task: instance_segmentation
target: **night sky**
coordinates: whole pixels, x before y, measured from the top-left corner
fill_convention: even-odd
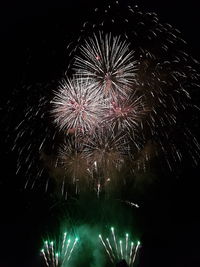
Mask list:
[[[1,134],[1,141],[0,210],[0,267],[23,267],[40,266],[39,252],[42,244],[42,237],[47,233],[55,230],[67,215],[63,209],[68,204],[54,194],[45,193],[40,187],[25,191],[24,186],[26,178],[22,175],[15,176],[17,153],[8,151],[9,144],[5,141],[9,135],[10,125],[6,125],[13,114],[7,114],[6,101],[17,91],[33,84],[54,84],[64,75],[66,63],[66,45],[69,32],[77,31],[81,22],[86,20],[90,10],[104,2],[99,0],[70,1],[33,1],[0,1],[0,41],[2,46],[1,51],[1,104],[0,108],[2,125]],[[200,186],[199,177],[200,164],[193,166],[185,160],[178,170],[171,172],[155,169],[151,175],[158,177],[153,182],[145,183],[139,188],[135,198],[140,204],[141,208],[133,212],[131,216],[136,216],[134,225],[142,243],[142,247],[138,267],[166,267],[195,267],[200,266],[200,220],[199,211],[200,195],[199,190]],[[173,0],[166,1],[144,0],[139,2],[140,9],[158,13],[160,21],[170,23],[181,31],[183,38],[188,42],[188,50],[196,59],[200,61],[200,41],[199,32],[200,20],[198,4],[195,0],[188,1]],[[198,88],[193,94],[195,104],[200,104]],[[198,125],[194,125],[195,133],[199,135]],[[18,102],[25,101],[25,97]]]

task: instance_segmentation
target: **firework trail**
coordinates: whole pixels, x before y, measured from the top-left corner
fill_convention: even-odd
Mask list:
[[[118,240],[115,233],[115,229],[111,226],[111,237],[109,238],[104,239],[101,234],[99,234],[99,238],[112,264],[115,264],[119,262],[124,261],[129,265],[127,266],[133,266],[136,259],[137,254],[140,247],[140,243],[139,240],[136,244],[130,240],[130,238],[128,232],[123,239]]]
[[[170,170],[175,169],[181,161],[188,160],[197,165],[199,157],[199,144],[192,132],[191,117],[196,111],[189,94],[199,86],[199,63],[187,54],[187,47],[178,30],[166,23],[161,23],[156,14],[143,11],[136,6],[132,5],[125,6],[116,1],[104,8],[95,9],[94,18],[83,24],[76,41],[70,42],[67,48],[69,63],[66,67],[66,76],[57,88],[52,93],[52,87],[47,90],[38,90],[28,96],[23,118],[16,124],[17,120],[13,122],[16,133],[13,148],[18,150],[19,157],[17,171],[25,170],[28,178],[26,185],[32,188],[36,182],[41,180],[42,173],[49,172],[52,176],[59,171],[62,178],[67,171],[72,174],[72,183],[77,184],[81,177],[88,176],[95,181],[95,190],[99,191],[114,174],[111,176],[111,170],[121,170],[124,163],[128,163],[133,172],[144,170],[151,166],[151,159],[158,158],[160,163],[167,165]],[[70,152],[71,141],[76,143],[74,153]],[[36,101],[30,99],[37,94]],[[83,167],[79,168],[82,161]],[[69,144],[69,150],[65,145]]]
[[[70,259],[72,256],[77,245],[78,239],[78,238],[73,239],[69,238],[66,232],[63,235],[62,241],[58,244],[57,243],[57,242],[50,241],[46,241],[45,240],[43,249],[41,250],[41,254],[43,258],[44,262],[47,267],[61,267],[70,266]]]

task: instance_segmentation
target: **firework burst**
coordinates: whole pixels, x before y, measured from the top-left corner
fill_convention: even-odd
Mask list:
[[[117,239],[114,228],[112,226],[111,228],[111,237],[109,238],[104,239],[100,233],[99,237],[100,241],[102,244],[112,264],[115,264],[119,262],[124,261],[126,262],[129,267],[133,266],[135,262],[138,251],[140,247],[140,242],[135,243],[131,241],[128,233],[126,233],[125,237],[119,240]]]
[[[110,101],[107,114],[105,115],[104,122],[107,127],[111,127],[112,131],[114,132],[118,132],[120,131],[126,133],[132,133],[132,135],[135,135],[138,131],[142,122],[142,120],[144,116],[147,111],[143,98],[143,96],[137,96],[135,92],[131,97],[122,97],[118,96],[117,98],[113,99]]]
[[[119,36],[115,37],[111,34],[105,34],[100,33],[92,37],[85,41],[85,44],[80,47],[80,56],[76,56],[74,65],[77,72],[82,74],[84,77],[92,79],[95,87],[100,89],[106,96],[118,94],[126,96],[127,91],[129,91],[132,87],[135,81],[136,60],[134,62],[134,53],[129,48],[130,44],[129,44]]]
[[[45,240],[43,249],[41,250],[41,254],[45,263],[46,267],[63,267],[70,266],[70,260],[76,248],[78,240],[78,238],[73,239],[69,238],[66,232],[63,235],[63,237],[60,243],[57,244],[56,242],[52,241],[46,241]]]
[[[98,126],[101,119],[104,108],[103,99],[102,95],[99,90],[95,90],[92,82],[88,79],[76,78],[72,80],[64,80],[59,88],[55,93],[55,97],[52,101],[53,106],[52,113],[54,117],[54,122],[58,125],[59,129],[68,133],[72,132],[73,133],[81,132],[83,133],[92,132],[94,128]]]
[[[60,148],[58,156],[57,166],[62,169],[63,169],[62,176],[69,176],[68,183],[70,179],[73,179],[73,182],[76,186],[76,192],[79,192],[80,188],[84,189],[86,184],[90,187],[95,189],[99,194],[100,190],[110,183],[111,180],[116,180],[116,177],[120,172],[125,163],[125,158],[128,157],[129,149],[129,145],[126,136],[121,134],[117,136],[112,132],[108,130],[101,129],[92,136],[67,136],[64,145]]]
[[[113,181],[117,181],[117,178],[121,171],[125,163],[126,158],[129,157],[129,143],[125,135],[120,133],[116,135],[116,134],[108,129],[103,129],[92,138],[90,138],[86,144],[83,152],[88,163],[88,168],[90,172],[94,186],[98,193],[98,195],[100,191],[103,187],[105,189],[106,185]]]
[[[70,183],[74,185],[76,193],[80,192],[80,188],[86,188],[88,187],[83,185],[85,184],[89,185],[88,184],[90,180],[90,173],[88,163],[83,152],[84,150],[83,136],[77,136],[71,135],[73,136],[67,136],[66,139],[60,148],[58,152],[57,161],[57,166],[62,170],[59,179],[62,183],[62,196],[70,184]]]

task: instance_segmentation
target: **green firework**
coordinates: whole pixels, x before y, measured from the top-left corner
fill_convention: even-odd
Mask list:
[[[140,247],[140,241],[137,241],[136,243],[131,240],[128,233],[126,233],[124,237],[120,239],[117,238],[114,227],[111,227],[111,232],[110,237],[104,238],[103,238],[101,234],[99,234],[99,238],[112,264],[115,264],[120,261],[125,260],[128,265],[130,267],[134,265],[138,251]]]
[[[63,267],[70,266],[70,260],[77,245],[78,239],[78,238],[71,237],[65,232],[60,242],[54,241],[50,241],[48,240],[44,241],[44,245],[42,250],[41,251],[42,256],[46,266],[49,267]]]

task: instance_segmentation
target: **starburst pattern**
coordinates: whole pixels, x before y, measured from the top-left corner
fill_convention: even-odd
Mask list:
[[[134,59],[134,53],[129,48],[130,44],[129,44],[119,36],[114,36],[111,34],[105,34],[99,33],[98,35],[94,35],[86,40],[84,45],[80,46],[80,56],[75,57],[75,68],[78,73],[80,72],[83,76],[87,78],[91,78],[95,87],[99,88],[103,91],[106,96],[110,95],[112,96],[116,94],[116,93],[121,95],[126,96],[126,92],[130,90],[133,85],[135,81],[136,62]]]
[[[55,97],[52,101],[53,106],[52,113],[54,117],[54,122],[58,125],[59,129],[69,133],[70,132],[81,132],[83,133],[92,132],[94,128],[98,126],[101,119],[104,107],[102,95],[99,90],[95,90],[95,89],[92,83],[89,79],[85,80],[81,78],[75,78],[72,80],[64,80],[59,88],[55,93]]]
[[[117,98],[111,100],[108,107],[108,111],[106,115],[105,116],[104,121],[105,125],[109,125],[106,127],[110,127],[114,132],[122,131],[123,132],[132,133],[132,135],[136,134],[138,132],[144,116],[147,112],[148,110],[146,106],[145,108],[145,101],[143,100],[143,96],[138,95],[138,97],[136,93],[128,97],[122,97],[118,96]]]

